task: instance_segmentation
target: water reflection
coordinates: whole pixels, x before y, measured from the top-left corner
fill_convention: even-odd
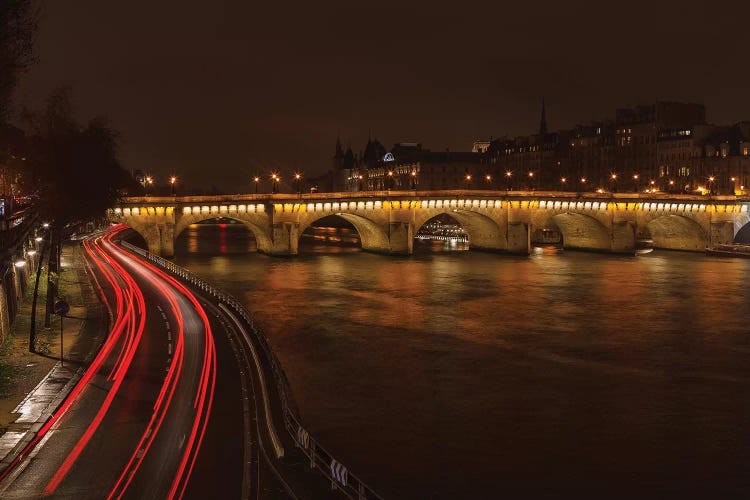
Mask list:
[[[332,450],[388,498],[538,498],[543,496],[681,498],[697,496],[739,498],[750,489],[750,339],[747,316],[750,260],[713,259],[699,254],[656,252],[637,258],[545,250],[528,258],[469,252],[418,252],[410,257],[389,257],[352,250],[332,256],[331,239],[315,240],[297,259],[279,259],[249,252],[248,242],[226,230],[227,253],[209,256],[184,251],[192,247],[184,241],[176,260],[236,295],[255,313],[282,360],[306,426]],[[197,228],[198,249],[220,248],[220,234],[213,229]]]

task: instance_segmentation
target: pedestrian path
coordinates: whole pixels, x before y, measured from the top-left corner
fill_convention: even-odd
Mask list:
[[[89,360],[100,344],[106,325],[101,305],[93,289],[85,269],[85,264],[78,244],[74,243],[63,247],[63,271],[60,278],[60,293],[71,305],[70,312],[63,322],[64,349],[62,362],[58,360],[36,385],[18,404],[12,413],[19,415],[7,427],[5,433],[0,436],[0,471],[1,473],[34,438],[39,430],[59,406],[84,372]],[[49,342],[44,353],[36,354],[47,361],[51,358],[59,359],[61,353],[59,341],[60,326],[58,320],[46,336]],[[31,309],[24,307],[15,323],[28,324]],[[17,335],[26,336],[28,332],[18,330]]]

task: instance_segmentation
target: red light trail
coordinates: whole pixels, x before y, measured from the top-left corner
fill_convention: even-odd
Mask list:
[[[175,347],[173,353],[171,334],[169,338],[169,366],[152,408],[150,418],[110,491],[108,498],[121,498],[127,491],[160,433],[167,415],[172,415],[171,423],[178,419],[180,430],[188,439],[172,452],[167,447],[175,441],[164,438],[160,443],[160,453],[177,454],[163,485],[169,485],[168,498],[181,498],[185,491],[198,455],[210,416],[216,381],[216,354],[213,336],[207,315],[195,295],[183,284],[141,257],[122,250],[114,241],[126,227],[117,225],[102,236],[83,242],[87,268],[97,271],[90,273],[112,320],[110,332],[96,356],[73,389],[31,442],[0,475],[0,481],[23,461],[48,433],[58,425],[79,401],[96,375],[105,376],[110,385],[103,400],[88,424],[44,488],[44,496],[55,493],[100,427],[128,376],[143,338],[152,334],[146,326],[149,309],[138,281],[145,282],[167,303],[166,310],[174,320]],[[186,355],[186,335],[192,336],[190,358],[200,362],[200,367],[194,362],[193,372],[184,371]],[[179,405],[175,407],[175,393],[188,390],[195,391],[194,397],[182,398]],[[97,275],[103,277],[113,301],[105,293]],[[185,420],[185,402],[190,405],[189,420]],[[190,330],[186,328],[185,313],[191,316]]]

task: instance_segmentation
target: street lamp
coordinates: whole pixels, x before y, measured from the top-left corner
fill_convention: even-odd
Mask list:
[[[531,190],[533,191],[534,187],[533,181],[534,179],[534,173],[535,172],[531,171],[528,173],[529,181],[529,185]]]
[[[466,188],[469,189],[470,187],[470,183],[472,178],[471,174],[466,174],[465,178],[466,182]]]
[[[411,179],[412,189],[415,190],[416,188],[416,179],[417,173],[414,169],[411,173]]]
[[[507,171],[505,172],[506,182],[506,190],[509,191],[510,189],[510,182],[512,175],[512,171]]]
[[[561,177],[560,181],[561,185],[561,191],[565,191],[566,184],[567,180],[566,177]]]
[[[616,185],[617,175],[616,173],[612,173],[610,177],[610,192],[615,192],[616,190]]]
[[[298,172],[297,171],[294,175],[295,182],[297,193],[300,194],[301,192],[301,179],[302,175]]]
[[[255,187],[255,191],[256,195],[258,193],[260,177],[256,175],[253,179],[253,180]]]
[[[171,190],[173,197],[176,193],[175,187],[177,179],[174,175],[170,177]]]
[[[634,184],[635,188],[635,192],[638,192],[639,190],[639,173],[638,175],[637,173],[633,175]]]
[[[714,185],[715,177],[713,176],[708,177],[709,195],[713,195],[714,193]]]
[[[485,177],[486,180],[488,185],[488,189],[492,189],[492,176],[489,174],[488,173]]]
[[[363,191],[363,175],[359,174],[357,178],[358,178],[358,189],[359,191]]]
[[[278,189],[278,184],[280,180],[280,176],[276,173],[272,173],[271,175],[272,183],[272,192],[273,194],[277,193]]]
[[[387,189],[391,190],[394,186],[393,185],[393,171],[390,171],[390,169],[387,173],[388,177],[388,182]]]

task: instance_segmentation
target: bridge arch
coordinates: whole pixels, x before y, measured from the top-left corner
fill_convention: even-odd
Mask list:
[[[594,217],[589,215],[572,212],[564,212],[552,216],[549,220],[555,226],[559,229],[562,236],[563,248],[608,251],[613,251],[613,242],[608,229],[605,225]]]
[[[300,223],[298,231],[298,237],[300,239],[305,230],[321,219],[332,216],[339,217],[348,222],[354,227],[360,237],[362,250],[377,252],[387,251],[391,247],[389,236],[384,228],[376,222],[368,218],[358,214],[339,212],[334,213],[322,213],[308,219]]]
[[[650,220],[647,224],[647,228],[656,248],[678,250],[703,251],[709,244],[709,236],[700,225],[694,220],[688,217],[672,214],[665,214]]]
[[[256,240],[258,250],[262,252],[269,252],[272,248],[272,242],[266,231],[256,224],[252,222],[239,217],[233,217],[224,215],[218,216],[215,214],[200,214],[198,215],[182,216],[178,218],[174,228],[173,242],[175,242],[180,235],[186,228],[192,224],[197,224],[205,221],[217,219],[230,219],[241,223],[250,230]]]
[[[148,251],[159,256],[161,254],[162,248],[161,243],[166,235],[163,234],[163,229],[153,224],[146,224],[139,222],[141,221],[130,219],[132,220],[123,220],[119,222],[128,227],[140,236],[146,243]]]
[[[425,224],[437,216],[445,214],[453,218],[462,226],[468,237],[469,241],[469,249],[498,250],[507,250],[508,248],[506,231],[490,216],[475,211],[459,209],[449,209],[447,210],[431,210],[418,213],[415,218],[413,235],[416,235]]]
[[[733,240],[734,243],[750,244],[750,218],[745,213],[745,217],[738,218],[735,222],[734,229],[735,234]]]

